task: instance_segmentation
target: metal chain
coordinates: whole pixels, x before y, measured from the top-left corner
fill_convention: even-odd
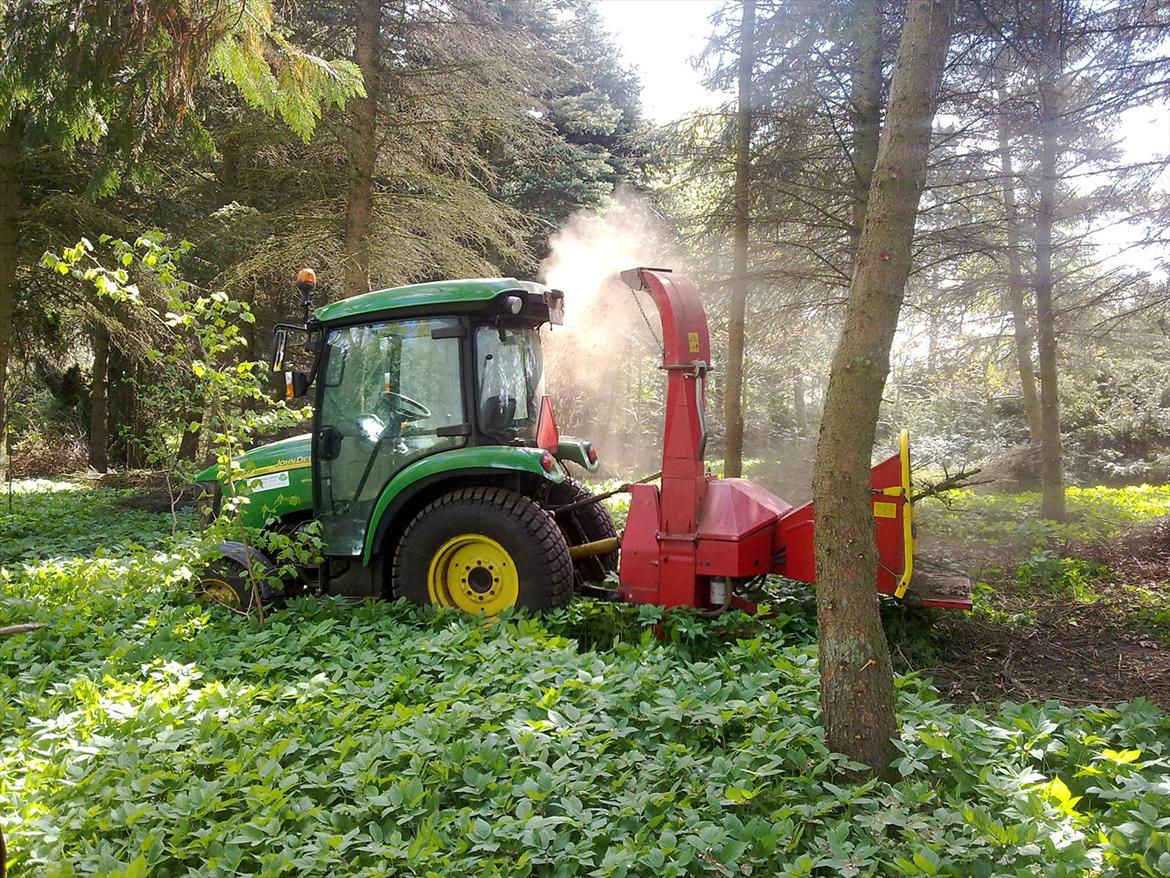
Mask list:
[[[662,363],[666,361],[664,342],[660,336],[655,331],[653,325],[649,320],[647,315],[636,292],[631,287],[630,292],[641,315],[652,337],[658,344],[662,358]]]

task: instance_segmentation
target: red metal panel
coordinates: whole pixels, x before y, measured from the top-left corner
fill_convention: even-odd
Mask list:
[[[772,557],[773,528],[766,526],[752,533],[744,534],[734,539],[701,539],[698,551],[698,573],[708,577],[725,577],[748,578],[771,572],[773,564]]]
[[[703,539],[732,539],[773,523],[792,509],[791,505],[759,485],[746,479],[710,480],[700,515],[698,531]]]
[[[658,603],[659,579],[659,550],[657,536],[659,517],[659,502],[658,489],[652,485],[634,485],[631,489],[631,501],[621,547],[619,573],[621,595],[624,600],[635,603]]]
[[[750,577],[770,572],[772,565],[774,523],[791,509],[790,505],[753,482],[743,479],[710,480],[702,506],[699,525],[698,572],[706,576]]]
[[[901,455],[894,455],[873,467],[871,481],[874,491],[872,502],[875,525],[875,539],[878,551],[879,568],[876,586],[880,593],[894,594],[906,564],[904,530],[904,518],[907,502],[900,489],[902,476]],[[814,545],[813,507],[811,501],[783,516],[776,526],[776,541],[782,557],[774,572],[792,579],[811,583],[816,581]]]
[[[815,570],[813,516],[813,506],[811,502],[794,509],[777,523],[775,541],[780,557],[779,562],[773,572],[791,579],[812,583],[816,580]]]

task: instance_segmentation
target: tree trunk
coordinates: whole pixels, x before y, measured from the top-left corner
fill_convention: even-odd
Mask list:
[[[807,435],[808,429],[808,421],[805,388],[804,376],[799,374],[793,379],[793,396],[794,418],[798,432],[801,436]]]
[[[871,497],[870,468],[876,424],[910,263],[916,212],[925,180],[931,128],[954,16],[954,0],[912,0],[909,6],[892,81],[890,100],[856,257],[844,325],[833,359],[818,445],[814,476],[814,521],[822,708],[827,744],[833,749],[882,773],[896,752],[892,740],[895,729],[892,666],[874,589],[878,567]]]
[[[743,437],[744,427],[742,408],[744,348],[750,221],[751,128],[752,122],[751,92],[754,67],[755,0],[743,0],[740,34],[740,54],[738,70],[738,99],[734,161],[733,219],[734,256],[728,322],[728,350],[724,404],[725,432],[724,473],[726,477],[742,476]]]
[[[138,457],[136,450],[139,444],[136,430],[137,418],[136,414],[135,363],[114,343],[109,350],[107,373],[107,433],[111,457],[126,468],[134,469]]]
[[[883,64],[882,41],[883,19],[879,0],[867,0],[858,16],[851,87],[853,122],[853,160],[854,177],[853,220],[851,232],[852,244],[856,247],[863,227],[875,163],[877,158],[881,121],[881,100],[883,81]]]
[[[1041,66],[1038,88],[1040,133],[1039,156],[1039,195],[1034,234],[1035,266],[1034,290],[1038,336],[1038,361],[1040,377],[1042,517],[1054,521],[1064,521],[1066,517],[1063,483],[1054,298],[1055,281],[1052,264],[1057,172],[1059,110],[1056,82],[1059,63],[1059,36],[1050,1],[1046,0],[1041,7],[1042,21]]]
[[[0,132],[0,480],[7,479],[9,464],[8,448],[9,392],[8,379],[16,288],[16,275],[19,252],[18,224],[20,207],[20,183],[19,164],[22,129],[20,121],[15,117]]]
[[[1020,230],[1020,221],[1015,192],[1015,179],[1006,116],[1001,99],[997,120],[999,157],[1001,164],[1008,271],[1007,302],[1013,325],[1014,345],[1025,414],[1028,426],[1030,444],[1035,447],[1041,446],[1042,426],[1040,404],[1032,355],[1033,335],[1025,301],[1026,284],[1022,266],[1022,244]]]
[[[352,100],[348,150],[350,161],[350,174],[346,216],[344,285],[348,296],[369,291],[370,271],[370,244],[373,220],[373,184],[377,153],[377,115],[380,92],[381,0],[357,0],[355,7],[355,38],[354,61],[362,72],[365,96]]]
[[[200,431],[193,431],[188,428],[191,423],[203,423],[203,411],[201,407],[191,407],[184,414],[184,429],[177,454],[177,459],[183,461],[193,461],[197,459],[200,435]]]
[[[108,472],[108,441],[107,372],[109,353],[109,334],[105,324],[95,320],[91,336],[94,359],[91,381],[90,405],[89,464],[91,468],[101,473]]]

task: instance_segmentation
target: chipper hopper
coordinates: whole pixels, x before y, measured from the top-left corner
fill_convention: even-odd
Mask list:
[[[371,292],[313,309],[311,298],[317,279],[310,270],[297,275],[305,314],[303,324],[282,324],[274,331],[272,369],[290,399],[316,388],[312,432],[247,451],[226,475],[213,466],[198,476],[215,503],[232,494],[244,501],[239,517],[247,525],[292,532],[316,520],[323,545],[323,562],[286,584],[286,592],[314,591],[356,597],[400,597],[492,616],[514,606],[541,609],[565,603],[578,590],[632,602],[694,607],[713,612],[748,605],[746,595],[768,574],[815,582],[812,506],[794,507],[748,479],[719,479],[706,472],[705,384],[711,361],[706,314],[691,282],[664,269],[638,268],[622,273],[635,295],[647,293],[661,316],[667,396],[660,485],[635,483],[624,533],[619,535],[598,497],[569,475],[567,462],[596,472],[599,454],[589,441],[560,436],[543,384],[540,327],[560,323],[566,296],[558,290],[509,278],[445,281]],[[904,598],[914,573],[914,527],[908,441],[903,433],[899,453],[873,468],[873,510],[879,555],[878,592]],[[259,550],[237,542],[222,546],[222,559],[201,578],[204,593],[227,604],[248,606],[255,597],[248,576],[273,567]],[[919,595],[921,604],[969,608],[969,595]],[[306,371],[294,370],[288,340],[303,335]]]

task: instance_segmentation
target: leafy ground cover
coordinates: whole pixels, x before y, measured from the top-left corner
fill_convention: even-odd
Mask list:
[[[301,599],[260,627],[191,600],[182,585],[189,572],[180,542],[166,550],[136,549],[119,558],[68,558],[65,546],[38,561],[0,567],[0,620],[45,622],[48,627],[0,641],[0,814],[15,876],[358,875],[783,875],[1161,875],[1170,869],[1170,718],[1144,699],[1116,707],[1068,707],[1054,702],[955,709],[914,673],[898,680],[901,732],[897,782],[848,785],[835,779],[841,762],[824,749],[819,726],[812,619],[798,602],[767,622],[741,615],[716,621],[584,601],[544,618],[511,617],[493,624],[391,604]]]
[[[164,545],[172,536],[173,522],[171,514],[127,507],[136,497],[132,490],[103,488],[87,483],[38,479],[13,482],[13,494],[0,497],[0,564],[29,560],[101,554],[113,558],[137,547],[156,547]],[[177,527],[189,530],[196,518],[190,510],[178,513]]]
[[[1019,558],[1056,547],[1078,545],[1117,538],[1128,526],[1170,514],[1170,485],[1142,485],[1126,487],[1069,487],[1065,493],[1070,522],[1061,524],[1046,521],[1039,516],[1040,498],[1039,492],[980,492],[965,490],[949,493],[945,502],[935,501],[924,503],[920,509],[921,520],[930,539],[955,554],[983,561],[991,557]]]

